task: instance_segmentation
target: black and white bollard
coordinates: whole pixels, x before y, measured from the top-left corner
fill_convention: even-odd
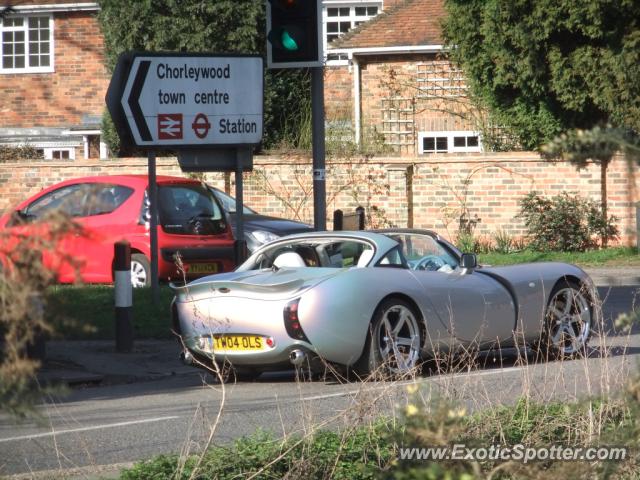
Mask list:
[[[131,265],[131,250],[129,242],[125,241],[120,241],[115,244],[114,278],[115,300],[115,323],[116,351],[121,352],[131,352],[133,347],[132,296]]]

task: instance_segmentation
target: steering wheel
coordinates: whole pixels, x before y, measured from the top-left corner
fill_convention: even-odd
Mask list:
[[[187,226],[188,225],[191,232],[198,235],[203,235],[212,234],[216,233],[214,226],[212,222],[212,216],[205,213],[201,213],[191,217],[187,222]]]
[[[421,257],[413,266],[412,269],[415,270],[423,270],[436,271],[445,266],[446,262],[440,257],[432,254]]]

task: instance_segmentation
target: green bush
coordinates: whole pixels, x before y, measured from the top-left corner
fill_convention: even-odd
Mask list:
[[[0,162],[14,160],[24,160],[29,159],[40,160],[44,158],[43,150],[34,147],[29,145],[22,145],[20,146],[0,146]]]
[[[191,456],[185,459],[174,455],[163,455],[135,465],[121,474],[120,480],[159,480],[199,478],[233,479],[246,478],[262,470],[256,478],[263,479],[286,478],[329,479],[369,479],[386,469],[395,455],[393,445],[388,436],[390,425],[383,420],[371,426],[363,426],[344,433],[322,430],[307,438],[291,437],[284,441],[275,439],[272,435],[260,431],[251,436],[239,439],[233,445],[212,447],[207,450],[199,466],[197,456]]]
[[[551,198],[545,198],[534,191],[525,196],[520,203],[521,208],[518,217],[523,219],[528,232],[530,242],[528,247],[540,251],[583,251],[606,244],[606,240],[616,238],[619,233],[615,223],[618,219],[613,216],[605,218],[599,203],[563,192]]]

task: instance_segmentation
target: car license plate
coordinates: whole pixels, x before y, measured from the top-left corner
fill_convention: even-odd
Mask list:
[[[218,272],[218,263],[195,263],[189,265],[188,270],[188,274],[210,274]]]
[[[213,346],[214,350],[255,351],[264,349],[264,342],[263,337],[254,335],[218,335],[213,337]]]

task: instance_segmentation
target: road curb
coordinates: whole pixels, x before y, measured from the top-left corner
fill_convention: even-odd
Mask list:
[[[582,268],[592,279],[596,286],[601,287],[624,286],[640,286],[640,267],[621,267],[617,268],[613,267],[598,267],[588,268]]]

